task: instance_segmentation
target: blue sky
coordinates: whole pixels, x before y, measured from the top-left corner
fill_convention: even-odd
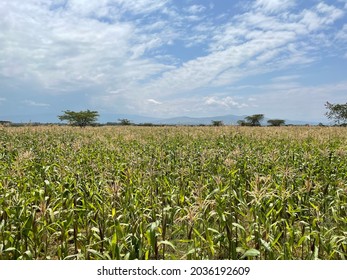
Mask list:
[[[56,116],[64,110],[96,110],[112,119],[112,114],[134,114],[155,117],[237,115],[247,115],[261,113],[270,118],[326,122],[324,102],[347,103],[347,0],[324,1],[316,0],[234,0],[25,0],[0,0],[0,119],[16,121],[58,121]]]

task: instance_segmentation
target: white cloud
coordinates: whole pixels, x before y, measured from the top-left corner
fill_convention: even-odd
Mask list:
[[[285,10],[294,6],[295,6],[296,2],[295,0],[256,0],[254,4],[254,7],[259,8],[257,9],[263,10],[267,12],[277,12]]]
[[[69,0],[65,6],[65,9],[69,12],[87,17],[106,17],[110,19],[119,19],[124,13],[139,14],[145,14],[153,12],[164,8],[168,1],[164,0],[159,1],[153,0],[92,0],[87,1],[81,0]]]
[[[116,0],[90,1],[86,4],[81,5],[81,0],[69,1],[64,9],[47,10],[44,6],[30,2],[24,7],[13,5],[2,24],[8,25],[1,30],[8,44],[0,44],[5,58],[1,63],[0,73],[6,76],[16,76],[29,79],[36,79],[47,88],[67,91],[72,89],[89,87],[93,85],[105,85],[109,87],[113,84],[120,84],[130,88],[142,85],[147,78],[152,82],[144,87],[168,88],[168,91],[193,89],[212,84],[219,86],[237,80],[247,67],[254,68],[274,60],[282,54],[287,52],[289,57],[291,50],[286,47],[291,42],[295,42],[306,25],[309,30],[317,29],[331,23],[341,15],[339,9],[319,3],[314,10],[305,10],[302,15],[294,15],[292,19],[286,21],[279,16],[275,17],[252,11],[236,17],[229,23],[218,28],[206,22],[195,27],[196,34],[190,37],[185,46],[189,47],[209,40],[206,30],[216,30],[211,42],[209,54],[184,63],[181,67],[168,66],[155,60],[143,58],[148,52],[152,52],[182,35],[173,27],[167,27],[166,21],[161,20],[139,25],[133,22],[119,20],[119,12],[114,11],[115,7],[134,13],[149,13],[153,11],[164,11],[168,14],[168,1],[153,1],[149,0],[135,1]],[[269,1],[259,0],[255,4],[258,9],[281,11],[294,5],[296,1]],[[205,8],[200,5],[192,5],[187,8],[192,13],[202,12]],[[116,15],[115,22],[100,21],[94,18],[103,16],[110,17]],[[185,19],[171,10],[179,22]],[[296,60],[292,56],[292,63],[300,63],[300,59],[305,60],[303,56]],[[58,0],[54,5],[63,5]],[[248,65],[241,66],[247,61],[251,61]],[[9,44],[19,46],[9,48]],[[41,15],[36,17],[30,15]]]
[[[154,99],[147,99],[147,102],[158,105],[162,104],[162,102],[160,102]]]
[[[304,24],[309,32],[322,28],[326,28],[328,24],[329,25],[335,22],[335,21],[343,16],[343,11],[333,6],[330,6],[323,3],[319,3],[315,8],[314,10],[304,10],[301,15],[302,17],[300,23]]]
[[[220,98],[216,96],[208,96],[210,97],[206,97],[203,99],[205,105],[209,105],[216,106],[214,105],[221,106],[230,108],[232,107],[241,108],[249,106],[243,102],[242,104],[236,101],[231,97],[229,96],[221,98]]]
[[[338,0],[338,2],[343,3],[344,3],[344,9],[347,9],[347,0]]]
[[[112,2],[120,3],[128,12],[129,12],[141,14],[145,14],[164,9],[166,5],[171,1],[169,0],[120,0],[116,0]]]
[[[185,9],[188,13],[195,14],[201,13],[202,12],[206,10],[206,7],[202,5],[192,5]]]
[[[224,109],[245,107],[245,102],[226,96],[215,96],[213,92],[221,92],[222,88],[236,86],[239,81],[279,70],[295,69],[317,61],[327,53],[337,55],[331,38],[336,38],[340,46],[340,56],[346,53],[341,41],[347,40],[347,29],[346,25],[338,32],[333,33],[337,25],[333,26],[345,13],[336,6],[318,1],[312,6],[299,10],[300,1],[282,0],[255,0],[242,12],[235,14],[218,13],[217,9],[209,10],[207,5],[177,5],[176,1],[164,0],[76,0],[66,1],[28,0],[0,1],[0,76],[8,81],[30,81],[43,91],[50,93],[72,94],[83,91],[88,92],[91,104],[107,108],[112,107],[121,110],[128,108],[136,112],[140,110],[150,115],[154,111],[165,115],[164,111],[179,112],[174,106],[182,106],[182,110]],[[272,80],[272,90],[281,90],[286,87],[294,89],[297,84],[294,77],[282,77]],[[36,98],[28,96],[27,105],[38,106],[45,104],[32,102]]]
[[[149,32],[141,34],[143,26],[137,26],[135,22],[123,21],[114,22],[98,20],[94,17],[105,16],[113,13],[114,5],[135,13],[149,12],[159,9],[164,6],[167,1],[153,1],[149,0],[137,1],[91,1],[86,2],[77,0],[69,1],[63,10],[57,7],[63,2],[55,2],[54,10],[47,6],[45,1],[34,1],[28,2],[24,5],[16,0],[0,4],[2,11],[8,10],[0,24],[1,32],[0,50],[3,58],[0,62],[0,74],[9,77],[34,80],[42,84],[45,88],[60,91],[65,91],[81,89],[95,85],[105,85],[123,83],[128,85],[165,71],[170,68],[153,60],[142,59],[146,52],[153,50],[168,42],[172,34],[164,28],[159,34]]]
[[[24,100],[23,103],[29,106],[40,107],[49,107],[50,105],[51,104],[37,102],[30,100]]]
[[[117,95],[121,94],[126,90],[124,89],[115,89],[117,90],[108,89],[106,92],[111,95]]]
[[[141,86],[141,94],[136,95],[137,99],[147,100],[151,97],[158,98],[165,97],[177,98],[191,92],[197,92],[208,88],[211,89],[231,85],[243,78],[274,71],[278,69],[283,69],[287,67],[310,64],[317,59],[314,55],[314,50],[319,46],[315,46],[317,37],[310,37],[312,30],[317,31],[326,29],[335,20],[341,16],[339,10],[330,6],[318,5],[310,10],[306,10],[297,14],[293,13],[289,16],[287,13],[269,16],[259,11],[251,11],[234,17],[231,21],[216,27],[207,22],[198,26],[194,30],[203,33],[213,33],[208,55],[198,57],[166,71],[162,74]],[[224,99],[208,96],[204,101],[204,105],[232,106],[232,100]],[[296,87],[297,83],[293,81],[288,81],[281,86],[281,82],[273,84],[273,88],[281,89],[287,86]],[[276,9],[276,2],[265,2],[259,1],[259,5],[271,4],[272,9]],[[290,8],[296,3],[288,0],[284,6]],[[201,37],[201,40],[206,42],[207,38]],[[308,20],[312,15],[312,23]],[[140,91],[135,88],[131,92]],[[168,107],[170,102],[165,102]],[[246,104],[240,103],[243,107]]]
[[[279,76],[272,78],[272,81],[277,82],[283,82],[294,81],[300,78],[300,76],[298,75],[287,75],[283,76]]]
[[[344,41],[347,41],[347,24],[345,24],[341,30],[336,34],[336,39]]]
[[[342,16],[343,16],[344,12],[334,6],[325,4],[324,2],[320,2],[316,7],[317,12],[325,16],[326,18],[326,23],[330,24]]]
[[[277,117],[295,120],[316,121],[327,121],[324,117],[325,109],[324,105],[326,101],[334,103],[345,103],[345,93],[347,90],[347,81],[343,82],[330,84],[325,84],[317,86],[306,86],[302,85],[294,87],[289,84],[288,87],[283,86],[282,88],[273,87],[273,84],[266,85],[266,84],[259,86],[258,95],[262,97],[257,100],[257,105],[266,112],[271,112],[271,117],[277,118]]]

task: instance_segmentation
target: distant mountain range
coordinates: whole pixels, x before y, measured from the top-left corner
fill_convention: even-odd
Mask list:
[[[167,125],[210,125],[214,121],[222,121],[226,125],[236,125],[238,120],[243,120],[246,116],[229,115],[206,117],[191,117],[183,116],[171,118],[158,118],[136,115],[114,114],[109,113],[105,114],[100,113],[99,123],[105,123],[110,122],[115,123],[119,122],[119,119],[127,119],[136,124],[143,124],[147,123]],[[56,115],[50,114],[38,114],[36,115],[32,115],[0,116],[0,121],[10,121],[16,123],[40,122],[41,123],[60,123]],[[304,121],[285,120],[285,124],[302,125],[308,124],[317,126],[318,122]],[[265,118],[262,123],[262,125],[267,125],[267,121],[270,118]]]
[[[185,117],[187,116],[173,118],[161,119],[157,120],[152,123],[159,124],[166,124],[175,125],[173,124],[182,125],[209,125],[214,121],[221,121],[226,125],[235,125],[240,120],[245,120],[243,119],[247,116],[225,115],[224,116],[202,117],[195,118],[191,117]],[[299,121],[289,120],[285,120],[285,124],[302,125],[308,124],[312,125],[316,125],[319,123],[317,122]],[[267,120],[268,122],[269,118],[264,118],[263,122],[262,120],[262,125],[267,125]]]
[[[208,125],[212,123],[212,121],[221,121],[225,124],[237,124],[237,121],[240,120],[244,119],[245,116],[226,115],[224,116],[203,117],[189,117],[185,116],[172,118],[156,120],[155,124],[166,124],[175,125],[173,124],[182,125]]]

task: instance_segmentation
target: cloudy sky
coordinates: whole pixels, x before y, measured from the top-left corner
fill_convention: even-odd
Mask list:
[[[120,0],[0,0],[0,119],[45,121],[44,117],[53,119],[64,110],[97,110],[101,115],[122,114],[132,114],[156,117],[236,115],[247,115],[261,113],[270,118],[326,122],[324,102],[347,103],[347,0]]]

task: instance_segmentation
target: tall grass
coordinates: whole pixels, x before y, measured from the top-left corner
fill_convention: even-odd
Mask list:
[[[208,127],[109,127],[80,129],[65,127],[26,127],[22,128],[0,128],[0,259],[347,259],[347,130],[342,128],[294,127],[290,128]]]

